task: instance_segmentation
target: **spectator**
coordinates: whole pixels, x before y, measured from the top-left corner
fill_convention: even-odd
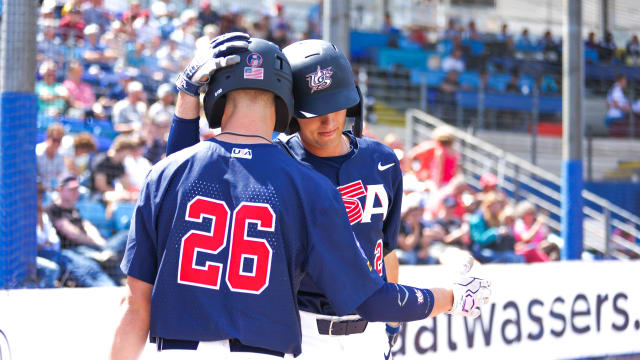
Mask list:
[[[175,40],[170,38],[166,42],[156,53],[157,62],[161,69],[168,73],[172,73],[174,74],[181,70],[184,66],[183,63],[187,60],[186,53],[180,48]]]
[[[506,89],[505,89],[507,93],[524,94],[522,87],[520,85],[520,74],[518,70],[514,68],[511,73],[511,77],[506,85]]]
[[[485,197],[490,193],[498,193],[499,196],[506,198],[506,194],[502,190],[498,188],[498,178],[494,174],[490,172],[486,172],[479,178],[480,191],[474,195],[477,201],[482,202]]]
[[[81,8],[83,15],[84,22],[87,24],[95,24],[99,25],[101,34],[108,30],[110,26],[110,22],[113,18],[110,12],[104,8],[103,4],[104,0],[87,0]]]
[[[383,25],[381,31],[384,34],[391,35],[392,37],[396,37],[396,45],[397,43],[397,38],[400,34],[402,32],[398,28],[393,26],[391,15],[389,12],[385,12],[383,23]]]
[[[85,27],[84,32],[86,38],[83,55],[82,55],[85,62],[90,65],[95,64],[99,65],[104,69],[111,69],[114,63],[117,58],[117,54],[100,43],[99,39],[100,27],[96,24],[90,24]]]
[[[172,120],[172,116],[164,112],[160,112],[155,116],[149,118],[148,130],[144,133],[146,145],[144,157],[154,164],[161,160],[165,154],[167,144],[167,140]]]
[[[115,130],[121,133],[127,133],[140,130],[147,110],[146,97],[143,86],[139,81],[133,81],[128,84],[126,89],[127,97],[124,99],[119,101],[114,105],[112,119]]]
[[[599,51],[599,45],[596,40],[594,32],[590,32],[586,41],[585,42],[585,48],[591,49],[594,50]]]
[[[277,45],[282,48],[286,47],[289,43],[288,29],[286,24],[280,23],[271,31],[271,36],[269,40]]]
[[[161,37],[160,23],[155,19],[151,17],[148,10],[143,10],[142,15],[135,20],[132,25],[134,31],[136,35],[136,41],[148,44],[152,43],[157,39]]]
[[[609,127],[615,124],[623,122],[627,120],[628,113],[630,112],[630,105],[624,93],[627,83],[627,77],[623,74],[618,74],[614,84],[607,94],[607,101],[608,107],[607,116],[604,123]]]
[[[552,260],[558,260],[560,249],[554,244],[548,241],[548,237],[550,233],[549,229],[546,224],[546,216],[536,214],[536,210],[534,205],[527,201],[521,201],[517,206],[516,211],[517,219],[514,226],[514,233],[516,241],[515,249],[516,253],[522,255],[527,263],[538,262],[544,262]]]
[[[60,239],[61,254],[51,250],[47,258],[56,260],[60,265],[64,273],[69,273],[76,285],[84,287],[95,286],[115,286],[114,278],[119,279],[123,276],[117,267],[122,255],[126,244],[126,233],[121,233],[107,240],[103,238],[98,229],[88,221],[82,218],[76,206],[79,196],[79,183],[74,176],[67,176],[62,179],[58,188],[59,197],[45,210],[55,228]],[[112,277],[103,271],[98,263],[102,263],[104,267],[109,267],[108,271]]]
[[[413,148],[409,153],[409,157],[412,162],[417,160],[419,163],[419,168],[417,171],[417,176],[420,181],[425,181],[429,180],[432,184],[434,189],[438,189],[448,183],[458,173],[458,153],[453,149],[453,145],[455,138],[449,129],[445,127],[437,127],[432,134],[433,141],[426,141]]]
[[[480,210],[470,217],[469,222],[473,256],[481,262],[514,263],[522,262],[525,260],[519,255],[515,254],[514,249],[515,239],[512,233],[512,229],[501,225],[499,216],[503,209],[505,204],[505,199],[497,193],[489,193],[483,200]]]
[[[36,145],[37,175],[45,189],[55,189],[57,185],[57,181],[64,171],[64,158],[61,152],[59,151],[60,145],[65,134],[64,127],[59,123],[54,123],[49,125],[46,131],[46,137],[45,141]]]
[[[172,118],[175,111],[174,101],[175,95],[174,88],[176,87],[172,84],[166,83],[158,86],[157,93],[158,101],[152,104],[149,108],[148,114],[149,118],[153,120],[161,114],[166,115],[170,119]]]
[[[198,15],[198,19],[201,26],[205,27],[208,25],[215,25],[219,22],[220,18],[217,12],[216,12],[211,8],[211,4],[209,0],[201,1]]]
[[[65,165],[68,172],[76,176],[81,181],[89,177],[89,167],[93,155],[97,150],[95,141],[90,133],[86,132],[81,132],[75,136],[74,140],[72,153],[65,157]]]
[[[322,12],[323,4],[322,0],[320,0],[319,3],[314,4],[309,7],[309,11],[307,17],[307,26],[306,37],[309,39],[322,39]],[[256,35],[256,37],[262,38],[261,37]]]
[[[617,47],[614,40],[612,33],[607,31],[603,40],[601,41],[599,49],[600,50],[599,55],[599,60],[602,62],[611,62],[616,55]]]
[[[559,87],[554,76],[550,74],[545,74],[541,76],[540,81],[540,90],[542,93],[546,93],[553,94],[558,93],[559,89]]]
[[[134,202],[137,198],[137,189],[132,185],[130,180],[126,173],[124,166],[124,161],[127,156],[132,156],[137,147],[137,143],[129,135],[119,135],[114,140],[111,146],[107,152],[96,155],[91,167],[90,184],[91,189],[94,198],[105,202],[107,207],[106,212],[107,218],[110,218],[113,211],[119,202]]]
[[[468,28],[464,35],[464,38],[474,40],[479,40],[481,39],[481,35],[477,30],[475,21],[471,20],[468,24]]]
[[[546,60],[551,62],[555,62],[559,61],[561,52],[560,44],[554,40],[551,31],[547,30],[544,34],[543,38],[541,38],[539,42],[539,46],[543,53]]]
[[[448,182],[448,184],[441,189],[431,191],[427,204],[426,218],[435,219],[443,210],[445,206],[444,201],[449,197],[456,200],[456,206],[452,209],[454,213],[458,218],[462,219],[468,211],[473,211],[475,203],[472,189],[467,184],[462,176],[456,176]]]
[[[463,53],[461,48],[457,47],[449,56],[445,57],[442,63],[442,70],[446,72],[456,71],[458,73],[464,72],[465,68],[465,63],[462,57]]]
[[[60,37],[56,35],[56,28],[51,21],[43,24],[42,33],[38,33],[37,40],[37,59],[39,63],[49,60],[53,61],[57,64],[63,64],[66,59],[68,53]]]
[[[532,47],[533,43],[529,36],[529,30],[525,27],[522,32],[520,37],[517,40],[515,44],[518,47],[525,48],[527,49]]]
[[[203,27],[203,36],[197,39],[195,45],[197,50],[200,50],[208,48],[215,37],[219,35],[217,25],[209,24]]]
[[[127,157],[126,155],[123,163],[126,175],[129,180],[131,185],[131,189],[134,189],[137,193],[142,188],[146,176],[151,169],[152,165],[149,160],[144,157],[143,155],[145,151],[145,140],[140,136],[135,136],[132,140],[134,148]]]
[[[42,203],[43,196],[46,190],[39,180],[37,186],[37,224],[36,228],[37,252],[36,264],[37,268],[38,287],[43,288],[52,288],[58,286],[58,281],[61,272],[60,267],[56,262],[48,258],[48,251],[58,252],[60,248],[60,241],[52,224],[45,212],[43,212]]]
[[[196,39],[194,35],[194,31],[197,24],[197,17],[198,15],[196,11],[192,9],[186,9],[181,13],[179,21],[180,26],[171,33],[170,38],[177,43],[182,52],[190,54],[194,53]]]
[[[637,35],[633,35],[631,39],[627,42],[626,49],[627,60],[629,65],[636,66],[640,65],[640,42]]]
[[[67,89],[70,108],[68,111],[68,116],[79,118],[84,118],[91,114],[91,110],[96,100],[95,95],[90,85],[82,80],[83,68],[82,64],[76,61],[72,61],[69,65],[67,79],[63,82],[63,86]]]
[[[427,264],[436,264],[437,260],[431,257],[423,250],[421,255],[422,259],[418,257],[419,250],[423,248],[424,243],[423,238],[423,232],[425,225],[422,219],[422,215],[424,211],[424,202],[420,193],[415,192],[408,195],[403,199],[402,206],[402,219],[398,236],[398,248],[396,251],[400,264],[416,264],[420,263]]]
[[[64,8],[63,11],[65,14],[60,22],[59,26],[60,32],[64,40],[72,39],[79,40],[83,39],[83,32],[85,25],[80,9],[71,2],[70,1],[71,7],[66,14]]]
[[[64,114],[68,97],[67,90],[60,83],[56,82],[56,67],[54,62],[49,60],[43,63],[39,68],[39,72],[43,79],[37,83],[35,87],[35,92],[38,97],[38,113],[50,116],[56,116]]]
[[[449,19],[447,27],[444,32],[443,37],[445,39],[452,40],[452,41],[456,40],[460,38],[460,32],[457,26],[455,19],[451,18],[452,19]]]
[[[497,35],[497,40],[500,41],[505,42],[512,41],[512,37],[510,33],[509,35],[508,25],[506,23],[501,26],[501,30],[500,34]]]
[[[463,221],[456,211],[459,205],[456,197],[452,195],[448,195],[443,199],[441,208],[434,221],[443,230],[443,236],[442,240],[444,244],[457,247],[461,249],[468,249],[468,239],[465,238],[468,234],[469,230],[468,224]]]

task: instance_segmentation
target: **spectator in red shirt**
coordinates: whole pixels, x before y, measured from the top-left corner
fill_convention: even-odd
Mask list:
[[[409,153],[409,158],[413,161],[417,160],[419,163],[419,169],[416,174],[419,180],[424,181],[431,180],[434,189],[438,189],[447,184],[458,172],[458,161],[459,155],[453,148],[454,138],[451,132],[445,127],[438,127],[432,132],[433,141],[426,141],[413,148]]]
[[[79,8],[75,6],[72,6],[66,15],[64,15],[59,25],[60,31],[65,41],[72,37],[78,40],[83,39],[83,32],[85,25],[82,14]]]

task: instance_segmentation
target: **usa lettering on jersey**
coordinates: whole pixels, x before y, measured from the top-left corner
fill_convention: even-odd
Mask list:
[[[232,157],[248,159],[252,159],[252,150],[245,148],[233,148],[232,151],[231,155]]]
[[[365,188],[361,180],[360,180],[337,187],[342,197],[349,219],[351,225],[359,222],[364,223],[371,223],[371,217],[375,214],[382,214],[384,220],[389,206],[389,202],[385,188],[382,184],[368,185]],[[365,197],[364,210],[359,199],[362,197]],[[375,198],[379,199],[380,206],[375,206]]]

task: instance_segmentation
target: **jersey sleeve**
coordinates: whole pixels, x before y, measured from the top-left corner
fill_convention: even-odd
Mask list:
[[[178,117],[174,114],[173,120],[167,143],[166,156],[196,144],[200,141],[199,136],[199,118],[193,119],[183,119]]]
[[[149,177],[140,193],[132,219],[127,241],[125,252],[121,265],[121,270],[126,274],[142,281],[152,284],[155,282],[158,267],[157,256],[157,234],[155,226],[156,220],[154,216],[154,206],[152,192],[152,187],[149,182]]]
[[[383,240],[383,246],[386,251],[391,251],[397,249],[397,239],[400,228],[401,218],[401,211],[403,192],[403,183],[402,174],[399,163],[396,157],[395,160],[396,166],[393,167],[392,184],[392,194],[391,205],[384,221],[383,228],[384,239]]]
[[[336,190],[327,184],[327,190],[325,196],[318,196],[317,199],[326,199],[318,201],[307,207],[306,221],[308,237],[308,248],[306,272],[327,297],[339,315],[345,315],[352,312],[367,298],[383,285],[383,280],[371,266],[350,227],[345,208]],[[319,191],[318,195],[323,193]]]

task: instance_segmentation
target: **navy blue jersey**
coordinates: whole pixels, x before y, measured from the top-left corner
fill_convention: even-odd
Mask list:
[[[386,277],[383,259],[385,250],[389,251],[396,248],[401,217],[402,175],[398,159],[390,148],[369,138],[355,138],[350,131],[343,132],[350,138],[352,150],[345,155],[333,157],[319,157],[306,150],[297,134],[283,140],[284,144],[296,158],[305,163],[328,178],[339,190],[353,230],[361,245],[368,260],[381,277]],[[298,302],[301,310],[328,315],[335,315],[339,314],[312,278],[304,278],[298,296]]]
[[[296,294],[304,274],[327,296],[338,315],[350,313],[384,284],[379,275],[367,265],[366,257],[354,236],[340,195],[326,178],[300,163],[272,144],[232,144],[211,139],[171,155],[153,167],[141,192],[132,222],[122,269],[128,275],[154,285],[151,300],[150,336],[183,340],[212,341],[235,338],[245,344],[287,353],[300,354],[301,337]]]

